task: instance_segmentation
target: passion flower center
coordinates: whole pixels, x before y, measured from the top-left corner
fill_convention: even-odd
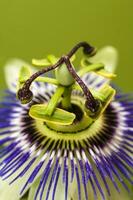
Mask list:
[[[74,109],[74,113],[76,114],[76,118],[73,123],[74,124],[68,125],[61,125],[54,123],[56,124],[49,122],[44,122],[40,120],[36,120],[36,126],[39,131],[44,135],[56,140],[56,139],[75,140],[83,139],[91,137],[97,134],[101,129],[103,125],[103,120],[104,122],[103,116],[99,117],[98,119],[94,121],[87,116],[85,111],[84,110],[84,103],[83,98],[78,98],[73,96],[72,99],[72,109]],[[76,133],[76,138],[75,136]],[[91,119],[91,123],[90,121]]]
[[[113,98],[115,94],[115,90],[107,84],[103,85],[98,91],[92,91],[88,86],[83,80],[81,76],[82,73],[86,72],[86,69],[82,71],[77,72],[70,59],[75,52],[81,47],[83,47],[84,53],[88,56],[92,56],[96,49],[92,47],[86,42],[81,42],[74,47],[68,54],[64,55],[59,59],[51,65],[38,71],[33,74],[27,79],[29,75],[29,70],[23,68],[20,73],[19,80],[17,97],[20,99],[21,103],[29,103],[34,95],[30,89],[31,83],[40,76],[48,72],[49,71],[54,70],[56,79],[50,78],[44,79],[44,81],[48,80],[57,85],[54,93],[46,104],[40,104],[31,106],[29,112],[29,116],[36,120],[36,121],[40,120],[50,128],[57,131],[76,132],[83,130],[90,126],[96,120],[100,117],[107,107]],[[81,91],[84,97],[83,102],[84,102],[81,107],[78,104],[71,101],[71,97],[74,90]],[[87,70],[97,72],[100,70],[103,70],[104,66],[95,66],[90,63]]]
[[[80,108],[81,107],[75,104],[71,104],[71,106],[69,110],[68,111],[75,114],[76,118],[74,119],[73,124],[79,123],[81,120],[82,122],[82,120],[84,113],[82,109]],[[60,103],[58,107],[61,108],[62,108],[62,106]]]

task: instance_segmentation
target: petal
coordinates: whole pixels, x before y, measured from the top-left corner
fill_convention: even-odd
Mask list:
[[[94,63],[96,62],[105,64],[105,69],[110,72],[114,72],[118,61],[118,54],[117,50],[113,47],[112,46],[109,46],[105,47],[98,51],[98,52],[95,56],[90,58],[90,60],[89,58],[90,62]]]
[[[28,63],[22,60],[15,58],[10,60],[5,64],[4,68],[5,74],[5,76],[6,82],[10,90],[16,92],[16,87],[15,87],[17,79],[18,79],[18,75],[19,71],[22,66],[29,66],[31,67]]]
[[[59,177],[59,179],[57,187],[56,194],[54,200],[63,200],[64,198],[64,185],[63,185],[61,177]],[[35,198],[39,183],[40,183],[41,175],[34,183],[30,188],[28,199],[29,200],[31,200]],[[49,185],[50,178],[49,177],[47,183],[46,181],[46,186],[43,193],[43,198],[41,199],[46,199],[47,193],[47,188]],[[52,200],[52,196],[53,194],[52,189],[53,191],[53,184],[50,189],[51,189],[49,194],[49,198],[47,198]],[[40,192],[39,194],[36,198],[36,200],[40,200]],[[69,200],[71,200],[71,198],[66,199]]]
[[[39,177],[30,188],[28,198],[28,200],[34,199],[36,191],[38,187],[38,185],[40,181],[40,177]]]
[[[25,182],[26,182],[29,177],[29,173],[26,173],[25,176],[21,177],[18,178],[14,183],[10,184],[14,177],[15,178],[18,174],[19,173],[20,173],[22,169],[24,169],[25,166],[22,166],[22,167],[19,171],[15,173],[6,181],[4,179],[4,181],[0,179],[0,186],[1,184],[0,191],[0,200],[20,200],[23,195],[25,195],[28,190],[28,189],[32,187],[32,184],[34,185],[34,182],[30,184],[27,187],[23,193],[22,195],[21,192],[21,191]],[[37,160],[34,165],[30,167],[31,171],[33,171],[36,165],[39,161]],[[35,179],[35,183],[36,181],[36,180],[40,175],[43,172],[41,171],[37,176]],[[7,192],[8,190],[8,194]]]
[[[1,174],[2,178],[8,177],[11,173],[11,180],[21,173],[18,177],[18,182],[10,186],[5,185],[1,191],[1,200],[18,200],[19,195],[22,188],[25,188],[23,193],[24,195],[30,186],[29,200],[33,199],[33,193],[36,193],[39,186],[39,191],[36,200],[44,199],[48,196],[47,200],[66,200],[77,199],[81,196],[80,200],[84,199],[95,199],[95,188],[97,191],[98,200],[103,199],[108,199],[103,196],[105,182],[104,179],[109,178],[111,182],[115,185],[114,175],[116,174],[117,168],[130,180],[126,167],[122,162],[130,166],[131,164],[131,160],[127,154],[127,151],[130,151],[128,144],[132,145],[131,134],[132,136],[133,130],[132,124],[133,103],[127,101],[123,102],[112,102],[104,114],[104,121],[102,121],[103,128],[99,128],[99,137],[94,134],[94,140],[89,139],[87,133],[87,137],[83,144],[79,141],[79,146],[74,142],[68,146],[69,148],[64,149],[65,145],[65,140],[63,143],[58,140],[47,143],[46,137],[40,138],[40,134],[36,136],[36,130],[32,129],[30,125],[35,123],[26,117],[28,117],[27,112],[21,116],[21,111],[26,110],[26,106],[19,105],[14,96],[14,94],[10,94],[5,100],[1,109],[1,125],[0,132],[2,136],[1,143],[13,141],[13,147],[14,145],[13,153],[10,152],[11,146],[9,142],[6,149],[4,148],[2,153],[4,165],[1,165]],[[44,103],[48,101],[53,93],[51,87],[46,83],[41,90],[41,86],[37,84],[38,89],[37,90],[34,103]],[[18,122],[18,117],[25,125],[25,132]],[[8,126],[8,136],[2,128]],[[13,129],[13,125],[20,130],[18,133],[14,134],[16,129]],[[124,184],[120,175],[116,177]],[[36,148],[39,143],[42,147],[40,150]],[[35,157],[36,162],[29,165]],[[6,157],[4,157],[7,152],[12,153]],[[16,148],[16,140],[20,142]],[[74,181],[70,184],[70,177]],[[100,177],[98,177],[95,171],[99,173]],[[104,183],[103,187],[100,181],[100,179]],[[90,160],[93,165],[89,163],[89,158],[92,158]],[[72,144],[74,147],[72,152],[71,148]],[[75,167],[70,163],[73,161]],[[3,112],[5,117],[3,122]],[[41,185],[39,180],[41,175]],[[117,100],[121,101],[120,96]],[[127,132],[127,127],[129,127],[129,131]],[[130,115],[130,119],[126,117]],[[39,198],[41,194],[43,198]],[[27,111],[30,109],[27,106]],[[68,153],[71,149],[71,154]],[[69,168],[68,164],[72,165]],[[74,169],[74,177],[73,174],[73,167]],[[20,150],[24,153],[22,155]],[[111,200],[115,200],[114,198],[110,199]],[[22,137],[23,133],[25,137]],[[6,193],[10,190],[8,194]],[[111,193],[113,193],[112,189]],[[92,198],[90,198],[92,194]]]
[[[1,182],[0,195],[0,199],[2,200],[6,200],[4,199],[9,200],[19,200],[20,198],[19,193],[16,192],[20,186],[20,184],[15,184],[13,187],[9,186],[10,185],[6,182],[1,180],[0,184]]]
[[[119,182],[118,181],[118,186],[120,189],[120,193],[117,192],[114,188],[112,184],[108,185],[110,186],[110,189],[111,193],[110,200],[119,200],[117,199],[126,200],[131,200],[132,198],[133,192],[131,188],[131,185],[128,185],[128,186],[130,189],[130,193],[129,193],[125,190],[123,188]]]
[[[98,51],[98,52],[94,57],[90,57],[89,60],[90,62],[95,63],[101,63],[105,64],[105,69],[109,72],[113,73],[114,72],[117,65],[118,58],[118,54],[116,49],[114,47],[108,46],[106,47],[105,47]],[[83,76],[84,83],[85,82],[88,86],[88,87],[96,89],[98,89],[104,84],[109,82],[110,81],[109,79],[96,74],[92,72],[92,73],[87,74]]]

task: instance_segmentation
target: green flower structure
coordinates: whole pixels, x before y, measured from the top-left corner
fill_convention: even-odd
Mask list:
[[[0,200],[101,200],[132,199],[132,191],[131,186],[133,182],[133,159],[132,155],[133,139],[133,101],[132,94],[124,94],[109,82],[117,76],[114,73],[117,62],[117,51],[112,47],[106,47],[98,51],[86,42],[79,42],[69,53],[58,58],[52,55],[40,60],[32,59],[32,66],[20,60],[14,60],[8,63],[5,67],[5,73],[7,82],[9,89],[5,91],[4,97],[0,104]],[[83,56],[81,60],[80,67],[76,68],[74,63],[76,51],[80,48],[83,48]],[[50,76],[44,76],[46,72],[50,72]]]

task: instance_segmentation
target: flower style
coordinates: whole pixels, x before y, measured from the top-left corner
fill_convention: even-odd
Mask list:
[[[66,77],[62,75],[61,68],[56,72],[56,79],[41,77],[36,79],[31,87],[33,97],[31,101],[25,105],[20,102],[16,97],[16,84],[19,89],[18,97],[22,100],[22,95],[25,93],[20,90],[25,86],[25,78],[17,84],[16,80],[19,75],[20,66],[26,64],[21,62],[13,63],[6,67],[6,72],[10,89],[6,90],[4,99],[0,104],[0,156],[1,160],[0,165],[1,188],[0,199],[3,200],[27,200],[86,200],[101,199],[105,200],[112,196],[111,191],[112,185],[118,193],[121,193],[119,183],[123,188],[129,192],[128,183],[133,183],[132,179],[133,173],[132,169],[133,165],[132,151],[133,143],[133,103],[131,94],[122,94],[119,90],[114,95],[114,89],[108,85],[109,81],[107,77],[114,76],[111,72],[116,63],[115,51],[112,47],[101,50],[93,57],[85,58],[82,62],[83,68],[77,72],[78,76],[72,74],[64,67]],[[96,104],[100,107],[92,113],[93,104],[86,100],[85,86],[90,89],[94,102],[97,98],[103,104]],[[49,65],[48,60],[39,61],[35,60],[32,62],[36,65]],[[104,63],[106,69],[111,73],[106,72],[103,68]],[[103,62],[103,64],[94,64],[94,62]],[[51,58],[52,61],[55,65],[55,58]],[[15,80],[11,81],[13,75]],[[78,84],[75,83],[75,76]],[[70,61],[65,64],[71,64]],[[18,72],[12,72],[16,69]],[[71,83],[66,86],[69,81]],[[84,87],[79,88],[83,84]],[[98,113],[93,117],[93,114]],[[43,83],[42,81],[48,81]]]

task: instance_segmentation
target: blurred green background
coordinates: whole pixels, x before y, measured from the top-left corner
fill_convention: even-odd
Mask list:
[[[75,44],[80,41],[87,41],[99,48],[106,45],[113,45],[118,49],[119,53],[118,76],[116,82],[125,91],[132,91],[133,89],[132,81],[133,67],[133,0],[85,0],[20,0],[0,0],[0,78],[0,84],[1,88],[4,87],[2,67],[9,58],[16,57],[22,58],[30,62],[33,57],[38,58],[43,57],[50,53],[57,55],[61,55],[66,52]]]
[[[72,46],[81,41],[86,41],[99,48],[108,45],[113,45],[118,49],[119,55],[119,60],[117,72],[118,76],[116,82],[125,91],[133,91],[133,39],[133,0],[0,0],[0,89],[5,87],[3,72],[4,63],[9,59],[13,57],[18,57],[30,62],[32,58],[41,58],[46,56],[47,54],[52,53],[59,56],[68,51]]]

